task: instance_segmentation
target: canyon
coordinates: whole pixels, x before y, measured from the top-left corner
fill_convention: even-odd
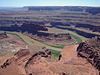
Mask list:
[[[100,10],[99,12],[100,7],[96,7],[78,6],[27,6],[20,8],[4,9],[0,9],[0,75],[100,75],[100,24]]]
[[[85,42],[88,43],[87,47],[85,43],[82,43],[78,45],[73,45],[64,47],[64,49],[62,50],[58,59],[60,59],[55,62],[50,60],[52,60],[52,54],[50,50],[46,49],[43,50],[38,52],[36,51],[30,52],[30,51],[26,49],[22,49],[18,51],[18,52],[13,55],[15,56],[10,57],[7,59],[5,60],[7,61],[2,61],[3,63],[1,65],[0,70],[0,74],[3,75],[21,75],[19,74],[28,75],[77,75],[75,74],[80,75],[99,75],[99,70],[100,66],[98,62],[99,62],[99,56],[96,56],[92,54],[92,51],[95,51],[93,52],[98,53],[98,49],[99,47],[100,41],[98,37],[94,37],[96,38],[91,39]],[[93,62],[92,59],[95,60],[94,63],[96,65],[92,66],[93,63],[90,62]],[[88,42],[92,42],[95,41],[95,43],[93,43],[93,45]],[[89,51],[87,50],[91,48],[89,47],[94,47],[92,48],[91,49],[91,53],[90,50]],[[0,59],[0,62],[2,59],[4,58]],[[93,67],[97,67],[97,69],[95,68]],[[91,44],[92,45],[88,45],[90,44]],[[91,56],[92,55],[92,58]]]

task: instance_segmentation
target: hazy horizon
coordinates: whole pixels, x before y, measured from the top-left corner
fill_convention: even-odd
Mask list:
[[[1,2],[0,0],[0,7],[18,7],[31,6],[82,6],[95,7],[100,7],[100,0],[58,0],[60,1],[56,0],[47,0],[49,1],[45,0],[8,0],[10,1],[6,0],[2,0]]]
[[[7,6],[9,7],[5,6],[7,7],[1,6],[0,7],[1,8],[17,8],[30,7],[67,7],[65,6],[24,6],[20,7],[16,6],[17,7],[13,6],[11,7]],[[100,7],[100,6],[69,6],[72,7]]]

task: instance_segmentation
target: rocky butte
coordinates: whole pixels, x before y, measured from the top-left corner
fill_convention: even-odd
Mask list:
[[[96,66],[96,70],[97,68],[100,72],[100,37],[95,37],[91,39],[86,41],[87,42],[84,42],[80,43],[77,49],[78,54],[76,54],[80,57],[87,59],[87,61],[91,63],[95,68]]]

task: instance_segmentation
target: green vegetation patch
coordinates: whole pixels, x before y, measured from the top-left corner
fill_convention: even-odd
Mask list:
[[[59,56],[61,52],[62,51],[57,51],[55,50],[49,49],[54,56],[55,57],[59,57]]]
[[[15,33],[7,32],[7,34],[9,34],[14,35],[18,37],[23,41],[25,42],[23,39],[23,38],[16,34]]]
[[[58,46],[50,45],[38,40],[35,40],[46,45],[57,48],[63,49],[65,46]]]
[[[35,43],[33,41],[30,42]]]
[[[76,41],[75,45],[76,44],[80,44],[82,41],[80,38],[73,34],[69,33],[71,37],[75,39]]]
[[[49,46],[62,49],[65,47],[63,46],[57,46],[49,45]]]

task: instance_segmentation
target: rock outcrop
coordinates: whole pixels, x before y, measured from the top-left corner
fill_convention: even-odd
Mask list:
[[[80,43],[77,49],[78,54],[76,54],[80,57],[86,58],[88,61],[89,62],[100,71],[100,37],[95,37],[87,41]]]
[[[60,25],[63,26],[70,26],[70,24],[61,22],[52,22],[49,24],[53,26],[50,27],[55,27]]]
[[[50,50],[47,49],[40,52],[35,52],[35,51],[30,53],[30,51],[26,49],[22,49],[20,50],[16,53],[14,55],[12,58],[8,59],[3,63],[5,64],[2,64],[0,68],[1,72],[0,70],[0,75],[4,75],[6,73],[1,73],[2,70],[5,70],[6,72],[6,69],[10,69],[10,67],[16,67],[16,69],[17,69],[19,74],[25,74],[23,75],[30,74],[30,71],[34,70],[30,68],[33,68],[29,66],[32,65],[30,66],[34,65],[33,66],[36,64],[40,64],[38,63],[41,62],[41,58],[51,58],[51,54],[52,55]],[[12,75],[10,71],[9,73]],[[22,70],[21,72],[19,71]]]
[[[100,7],[92,7],[94,8],[90,8],[86,9],[86,12],[88,12],[94,15],[98,14],[99,12],[100,14]]]
[[[0,39],[3,39],[8,37],[5,31],[4,33],[0,33]]]
[[[44,26],[40,24],[34,23],[24,23],[20,26],[16,25],[9,26],[11,27],[7,26],[9,27],[5,26],[2,26],[1,25],[0,30],[7,31],[17,31],[26,32],[27,30],[27,32],[35,34],[38,33],[39,30],[47,31],[48,29]]]
[[[59,45],[58,46],[64,45],[69,43],[73,43],[74,41],[73,37],[72,39],[69,33],[61,33],[57,34],[53,33],[40,33],[42,34],[34,35],[30,36],[30,37],[42,42],[46,43],[50,45],[57,45],[55,46]],[[42,36],[39,36],[40,35]]]
[[[95,26],[91,24],[78,23],[77,24],[76,22],[75,27],[82,28],[80,27],[84,28],[88,28],[88,29],[93,31],[94,32],[100,32],[100,26]]]
[[[1,66],[2,68],[6,68],[8,66],[12,64],[17,64],[20,59],[21,61],[21,58],[26,56],[30,54],[29,50],[25,49],[22,49],[20,50],[16,53],[13,55],[15,56],[10,59],[6,60],[6,62],[2,65]]]
[[[90,63],[86,61],[86,59],[81,58],[77,57],[77,53],[76,48],[77,50],[78,45],[70,45],[72,46],[67,46],[63,49],[61,53],[61,57],[59,61],[57,59],[57,62],[53,61],[52,60],[53,57],[51,57],[52,54],[50,50],[46,49],[38,52],[34,51],[35,52],[30,52],[26,49],[19,50],[14,56],[8,59],[4,62],[5,63],[1,65],[0,70],[0,75],[99,75],[99,72],[91,65],[90,64]],[[98,59],[98,58],[94,60],[99,63]],[[81,49],[79,48],[83,46],[81,46],[80,45],[78,49]],[[94,39],[96,40],[94,41],[100,41],[98,40]]]
[[[46,27],[40,24],[32,23],[23,23],[23,25],[21,25],[20,30],[20,31],[25,32],[26,31],[30,33],[35,33],[39,31],[39,30],[46,31],[48,30]]]

